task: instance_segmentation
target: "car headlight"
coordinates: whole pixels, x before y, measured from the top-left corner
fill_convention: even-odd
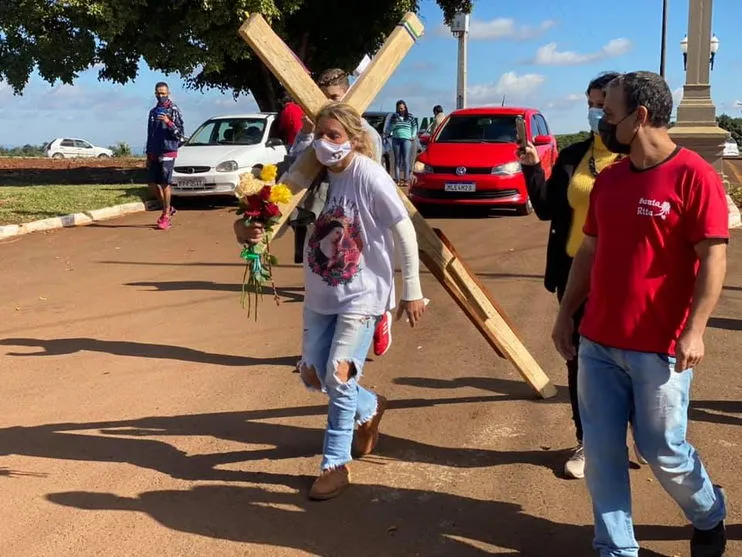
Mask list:
[[[505,176],[511,176],[517,174],[521,172],[521,165],[518,161],[514,161],[505,164],[499,165],[493,168],[491,172],[492,175]]]
[[[414,166],[414,172],[422,174],[426,174],[433,173],[434,170],[432,166],[418,162],[416,162]]]
[[[215,170],[218,172],[232,172],[238,170],[238,163],[233,160],[225,161],[217,165]]]

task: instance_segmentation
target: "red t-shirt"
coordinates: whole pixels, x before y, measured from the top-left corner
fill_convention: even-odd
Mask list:
[[[279,132],[285,141],[288,149],[292,146],[296,137],[303,126],[303,111],[299,105],[293,102],[288,102],[284,107],[279,116],[279,122],[278,124]]]
[[[652,168],[642,170],[634,168],[628,157],[607,168],[597,177],[590,198],[590,206],[584,230],[585,234],[597,238],[597,249],[592,270],[589,298],[580,331],[583,336],[599,344],[619,349],[675,355],[676,341],[687,321],[699,266],[694,246],[706,238],[728,238],[728,211],[723,184],[717,172],[695,152],[679,147],[666,161]]]

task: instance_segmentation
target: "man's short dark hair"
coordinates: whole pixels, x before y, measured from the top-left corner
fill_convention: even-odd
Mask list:
[[[621,75],[616,72],[603,72],[591,81],[588,86],[586,91],[586,95],[589,95],[592,90],[598,90],[605,91],[608,85],[615,79]]]
[[[350,85],[348,73],[343,70],[338,68],[325,69],[320,73],[317,79],[317,83],[319,87],[340,86],[348,89]]]
[[[441,105],[435,105],[433,109],[433,113],[436,114],[442,113],[443,111],[443,109]]]
[[[167,83],[163,82],[158,82],[155,87],[155,89],[157,89],[161,87],[164,87],[168,89],[169,91],[169,87]]]
[[[672,92],[665,79],[658,74],[646,71],[640,71],[621,75],[611,82],[609,87],[616,87],[622,90],[627,113],[631,113],[641,106],[646,107],[648,114],[648,122],[650,126],[660,128],[669,127],[673,105]]]

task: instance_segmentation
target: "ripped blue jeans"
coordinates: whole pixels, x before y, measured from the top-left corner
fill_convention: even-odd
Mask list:
[[[359,382],[372,340],[378,316],[326,315],[317,313],[305,307],[304,314],[302,357],[299,368],[303,381],[308,388],[325,392],[329,398],[328,417],[324,440],[321,470],[336,468],[351,461],[351,451],[355,424],[364,424],[377,413],[377,398],[374,393],[360,386]],[[350,364],[350,372],[345,382],[337,376],[338,366]],[[316,377],[310,374],[316,372]]]

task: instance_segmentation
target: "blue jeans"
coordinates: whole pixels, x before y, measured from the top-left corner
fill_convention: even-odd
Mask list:
[[[377,396],[372,392],[360,386],[359,381],[372,340],[378,316],[324,315],[305,308],[302,359],[299,367],[305,384],[308,388],[325,392],[329,398],[328,418],[325,432],[321,470],[336,468],[351,461],[351,450],[355,424],[361,425],[373,418],[377,410]],[[336,373],[340,363],[351,363],[351,374],[347,381],[341,380]],[[320,384],[314,385],[303,374],[306,369],[313,369]]]
[[[411,140],[398,138],[392,138],[392,146],[395,160],[394,179],[398,181],[400,178],[409,181],[410,177],[410,162]]]
[[[595,529],[594,547],[602,557],[637,557],[639,547],[633,532],[628,452],[626,442],[628,421],[633,420],[634,438],[642,455],[648,462],[659,483],[680,507],[689,521],[698,529],[709,530],[726,517],[725,503],[720,490],[713,485],[695,449],[686,440],[688,418],[689,394],[693,371],[674,372],[675,359],[666,355],[608,348],[582,337],[579,354],[578,397],[584,437],[585,475],[593,506]]]

